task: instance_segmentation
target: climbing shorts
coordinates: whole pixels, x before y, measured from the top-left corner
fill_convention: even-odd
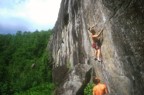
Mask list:
[[[93,43],[92,46],[94,49],[99,49],[100,48],[97,43]]]

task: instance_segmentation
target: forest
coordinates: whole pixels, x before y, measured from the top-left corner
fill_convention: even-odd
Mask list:
[[[54,88],[55,90],[55,86],[52,82],[52,60],[51,53],[48,49],[47,47],[49,40],[50,42],[50,37],[52,34],[52,30],[49,30],[45,31],[25,32],[18,31],[16,34],[5,34],[7,35],[0,34],[0,95],[52,95]]]

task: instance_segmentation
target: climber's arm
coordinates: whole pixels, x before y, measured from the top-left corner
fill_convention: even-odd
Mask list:
[[[105,94],[107,95],[108,94],[108,90],[106,84],[105,86]]]
[[[94,34],[96,35],[92,35],[92,37],[98,37],[98,35]]]
[[[103,29],[102,29],[97,36],[101,36],[100,35],[103,31]]]

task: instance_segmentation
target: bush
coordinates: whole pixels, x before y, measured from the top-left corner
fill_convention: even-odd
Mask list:
[[[53,92],[55,88],[55,85],[52,83],[44,83],[46,84],[42,84],[38,86],[32,88],[24,92],[17,93],[14,95],[53,95]]]
[[[85,89],[84,90],[84,95],[92,95],[92,91],[94,84],[92,83],[88,83]]]

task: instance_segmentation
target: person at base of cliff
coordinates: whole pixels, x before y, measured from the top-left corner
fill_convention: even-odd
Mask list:
[[[95,84],[93,88],[93,95],[104,95],[108,94],[108,90],[106,85],[102,83],[100,83],[100,79],[95,77],[93,79],[94,84]]]
[[[104,30],[100,31],[97,35],[96,33],[93,27],[88,29],[90,31],[92,40],[93,42],[92,46],[95,50],[95,57],[96,55],[95,60],[98,60],[100,63],[102,60],[101,56],[102,58],[101,53],[101,47],[100,36],[103,31]]]

